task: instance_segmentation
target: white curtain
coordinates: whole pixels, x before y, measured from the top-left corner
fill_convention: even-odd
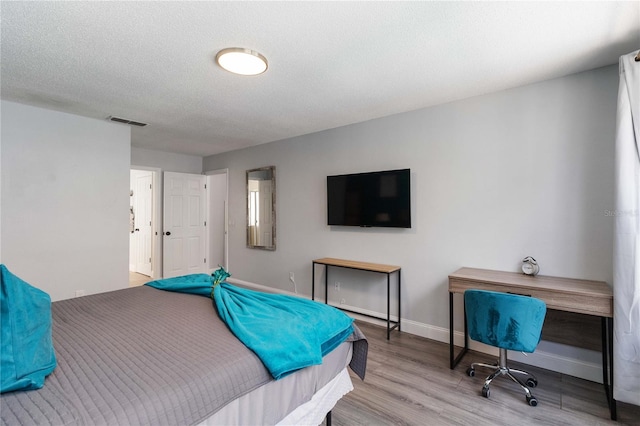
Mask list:
[[[619,66],[620,76],[617,115],[616,144],[616,200],[614,242],[614,278],[613,282],[614,304],[614,399],[640,406],[640,62],[634,61],[638,51],[620,57]]]

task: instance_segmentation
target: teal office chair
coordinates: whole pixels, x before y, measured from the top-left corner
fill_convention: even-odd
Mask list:
[[[532,406],[537,406],[537,400],[531,393],[530,389],[537,386],[537,379],[531,374],[525,371],[507,367],[507,350],[511,350],[532,353],[540,341],[542,327],[546,313],[546,304],[537,298],[506,293],[478,290],[468,290],[464,292],[465,312],[469,338],[499,348],[499,360],[497,364],[472,363],[466,372],[471,377],[475,376],[475,367],[486,367],[494,369],[493,373],[487,377],[482,389],[482,395],[487,398],[490,396],[489,386],[495,377],[505,375],[521,386],[525,392],[527,402]],[[516,377],[512,373],[528,376],[525,382]]]

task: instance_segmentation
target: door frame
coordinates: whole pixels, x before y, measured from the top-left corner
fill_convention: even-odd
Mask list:
[[[152,214],[152,279],[161,279],[163,270],[162,257],[163,252],[162,239],[163,213],[162,200],[163,189],[162,169],[160,168],[134,165],[130,165],[130,170],[142,170],[152,172],[152,195],[153,199]],[[229,169],[225,168],[203,172],[205,176],[224,174],[227,176],[226,183],[224,205],[224,214],[225,218],[224,227],[224,266],[226,270],[229,270],[229,217],[228,211],[229,199]],[[208,208],[211,196],[210,191],[209,178],[207,178],[207,189],[206,193],[207,203],[207,217],[208,215]],[[207,259],[209,259],[209,243],[210,233],[206,232],[206,249]],[[211,273],[216,269],[211,269]]]
[[[152,248],[151,277],[153,280],[162,278],[162,241],[161,237],[162,233],[162,183],[161,174],[162,170],[159,168],[131,165],[129,170],[137,170],[150,171],[152,175]]]
[[[224,261],[222,266],[228,271],[229,269],[228,233],[228,211],[229,189],[229,171],[228,167],[223,169],[218,169],[204,172],[203,174],[207,177],[206,181],[207,185],[206,197],[207,207],[207,218],[209,215],[209,210],[211,203],[211,193],[212,187],[209,176],[223,174],[226,176],[224,200],[224,245],[223,249],[224,255]],[[210,259],[210,242],[211,232],[207,232],[206,254],[208,259]],[[219,268],[210,268],[210,272],[214,271]]]

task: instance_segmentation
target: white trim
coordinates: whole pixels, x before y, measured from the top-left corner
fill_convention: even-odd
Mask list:
[[[601,353],[594,351],[570,346],[572,352],[579,355],[580,359],[568,357],[545,351],[549,346],[564,347],[566,346],[542,341],[537,350],[533,353],[525,355],[520,352],[509,351],[508,359],[592,381],[602,384],[602,361],[586,362],[581,359],[601,359]],[[449,344],[449,329],[403,319],[401,323],[402,331]],[[498,356],[498,349],[469,339],[469,349],[488,354]],[[464,344],[464,333],[460,331],[454,331],[454,341],[456,345],[456,355]],[[464,360],[468,362],[471,358],[467,355]]]
[[[162,169],[153,167],[130,165],[130,170],[143,170],[152,172],[152,196],[153,200],[152,213],[152,252],[153,254],[151,279],[158,279],[162,278],[162,241],[161,237],[162,233],[162,182],[161,175]]]
[[[225,187],[224,212],[224,267],[228,272],[229,268],[229,251],[228,236],[229,232],[228,227],[228,220],[229,180],[229,171],[229,168],[219,169],[204,172],[203,174],[207,177],[207,185],[209,185],[207,192],[206,190],[207,204],[207,210],[210,205],[210,180],[208,176],[224,174],[226,178]],[[206,253],[207,259],[209,259],[209,232],[207,232]],[[219,268],[213,268],[210,272],[214,271]],[[208,209],[207,211],[207,217],[209,214]]]
[[[304,296],[295,294],[291,292],[283,290],[273,288],[258,284],[242,280],[236,278],[230,277],[226,281],[233,284],[255,290],[269,293],[284,294],[297,296],[301,296],[307,298],[311,298]]]

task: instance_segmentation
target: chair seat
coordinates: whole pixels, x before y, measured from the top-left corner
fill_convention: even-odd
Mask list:
[[[499,376],[507,376],[522,387],[525,392],[527,402],[533,406],[537,406],[537,400],[531,393],[529,387],[537,386],[537,379],[531,374],[521,370],[509,368],[507,364],[507,350],[513,350],[532,353],[539,343],[547,307],[544,302],[538,299],[526,296],[481,290],[467,290],[464,295],[466,321],[469,337],[474,340],[496,347],[500,348],[500,357],[498,363],[494,365],[479,363],[473,363],[467,370],[468,376],[475,376],[475,367],[487,367],[495,370],[486,378],[482,390],[482,395],[488,398],[490,394],[489,386],[493,379]],[[524,383],[512,373],[529,376]]]

